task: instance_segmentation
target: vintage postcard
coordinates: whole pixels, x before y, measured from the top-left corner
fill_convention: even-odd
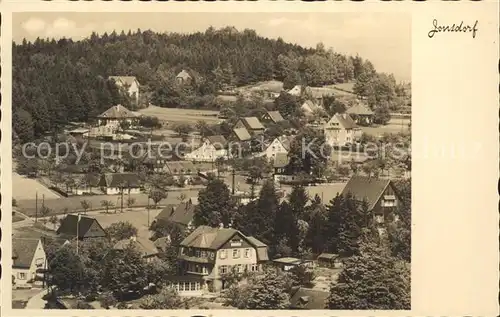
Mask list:
[[[103,316],[367,316],[428,316],[493,315],[498,313],[498,127],[499,3],[495,1],[369,2],[241,2],[187,3],[32,1],[2,1],[1,64],[1,112],[2,276],[1,309],[4,316],[68,316]]]

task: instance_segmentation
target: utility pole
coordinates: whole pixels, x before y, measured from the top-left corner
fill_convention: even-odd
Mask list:
[[[38,192],[36,192],[35,197],[35,223],[37,222],[38,208]]]
[[[235,193],[235,170],[233,166],[232,173],[232,195],[236,194]]]

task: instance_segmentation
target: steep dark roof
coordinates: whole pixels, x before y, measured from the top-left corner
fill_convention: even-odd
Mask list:
[[[390,180],[364,176],[358,176],[354,175],[356,176],[352,176],[342,191],[342,195],[347,195],[349,192],[358,199],[361,200],[366,199],[369,206],[369,210],[373,209],[375,205],[385,190],[390,184]]]
[[[138,175],[133,173],[107,173],[103,175],[104,185],[101,181],[101,185],[108,187],[118,187],[123,186],[126,188],[130,187],[132,188],[136,188],[140,186],[140,181]]]
[[[250,134],[246,128],[237,128],[232,130],[234,131],[233,132],[237,137],[239,141],[247,141],[251,139],[251,135]]]
[[[174,211],[177,205],[175,204],[168,204],[168,205],[164,207],[161,211],[155,218],[157,220],[168,220],[171,215]]]
[[[227,145],[227,141],[224,136],[220,135],[213,135],[215,136],[210,136],[206,137],[207,140],[213,145],[214,145],[217,150],[224,149]]]
[[[12,238],[12,251],[13,267],[18,268],[30,268],[36,250],[40,241],[39,239],[17,238]]]
[[[354,120],[346,113],[341,114],[337,113],[336,113],[329,121],[326,126],[326,128],[330,127],[332,125],[330,124],[333,119],[336,118],[339,123],[343,128],[348,129],[352,129],[357,127],[357,126]]]
[[[321,310],[326,308],[326,301],[330,293],[324,291],[302,288],[302,287],[295,291],[290,299],[291,308],[296,309],[319,309]]]
[[[233,236],[238,232],[237,230],[228,228],[215,228],[207,226],[199,226],[187,237],[182,241],[180,245],[189,247],[202,248],[216,250],[218,249]]]
[[[61,234],[75,237],[77,232],[77,223],[78,221],[78,238],[83,238],[94,222],[97,222],[100,227],[100,225],[96,219],[83,216],[81,216],[79,223],[78,220],[78,215],[67,215],[62,221],[60,226],[57,230],[57,234]],[[104,235],[104,229],[103,231],[103,237]]]
[[[144,258],[145,257],[152,256],[158,254],[158,250],[155,245],[151,240],[138,237],[132,237],[132,238],[121,240],[116,243],[113,248],[115,250],[123,250],[131,246],[137,248]]]
[[[159,218],[159,214],[156,219],[160,219],[164,221],[180,224],[186,226],[193,220],[196,205],[190,200],[187,201],[182,203],[173,208],[169,215],[167,217],[168,210],[164,213],[162,217],[163,218]],[[163,213],[163,209],[162,212]]]

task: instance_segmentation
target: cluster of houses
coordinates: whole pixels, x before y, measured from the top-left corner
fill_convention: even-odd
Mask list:
[[[261,241],[232,228],[202,226],[196,227],[192,223],[198,203],[195,197],[177,205],[167,205],[157,216],[154,221],[158,223],[170,223],[192,232],[177,245],[178,274],[165,282],[175,288],[181,296],[201,296],[205,294],[217,293],[226,287],[226,278],[229,273],[257,272],[262,271],[264,265],[271,265],[282,271],[288,271],[298,266],[310,268],[321,267],[335,269],[342,268],[343,258],[337,254],[323,253],[312,259],[303,259],[290,257],[270,259],[268,253],[268,246]],[[398,220],[394,215],[394,211],[400,202],[391,180],[373,178],[362,176],[353,176],[342,190],[341,195],[351,194],[360,199],[364,199],[368,204],[368,210],[373,216],[375,222],[382,231],[382,224]],[[13,239],[13,279],[18,286],[42,279],[44,270],[48,267],[42,242],[37,239],[19,239]],[[63,218],[57,232],[58,237],[66,241],[62,247],[72,240],[103,239],[108,239],[107,233],[95,218],[70,214]],[[145,237],[133,237],[114,242],[112,252],[120,252],[133,245],[146,261],[158,261],[162,252],[166,252],[171,245],[170,237],[166,236],[153,241]],[[300,309],[321,309],[327,296],[327,290],[310,289],[301,287],[293,290],[291,298],[293,308]]]

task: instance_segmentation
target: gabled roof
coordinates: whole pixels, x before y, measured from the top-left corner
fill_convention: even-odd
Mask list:
[[[346,110],[347,115],[348,114],[363,115],[372,115],[375,113],[365,105],[361,103],[357,103],[359,104],[353,106]]]
[[[262,130],[266,128],[262,125],[262,124],[257,117],[245,117],[241,118],[245,124],[245,125],[248,129],[255,130]]]
[[[78,238],[83,238],[94,222],[96,222],[100,226],[103,231],[103,238],[105,235],[105,233],[101,226],[96,219],[83,216],[81,216],[78,222],[78,215],[73,215],[69,214],[61,222],[60,226],[57,230],[57,234],[66,235],[76,237],[77,231],[77,221],[78,223]]]
[[[272,121],[276,123],[280,122],[285,121],[285,120],[279,111],[267,111],[267,113]]]
[[[140,180],[138,175],[134,173],[105,173],[103,176],[104,184],[102,181],[100,185],[113,188],[124,186],[124,188],[136,188],[140,186]]]
[[[138,116],[136,114],[129,110],[125,107],[119,104],[114,106],[113,106],[98,116],[96,117],[99,118],[122,119],[126,119],[135,118]]]
[[[342,191],[342,195],[346,195],[350,193],[357,199],[361,200],[366,199],[368,203],[369,210],[372,210],[379,199],[391,182],[389,179],[384,179],[372,177],[364,176],[356,176],[352,176]]]
[[[314,102],[310,100],[306,100],[301,106],[301,108],[305,111],[312,111],[317,110],[322,108]]]
[[[209,136],[205,138],[218,150],[223,149],[227,146],[227,141],[224,136],[220,135],[216,135],[212,136]]]
[[[290,149],[291,144],[294,138],[294,136],[281,136],[278,138],[280,142],[287,151],[291,150]]]
[[[332,126],[331,123],[335,118],[344,129],[352,129],[357,127],[356,123],[355,122],[348,114],[345,113],[341,114],[337,113],[332,116],[332,117],[326,124],[325,128],[327,128],[327,129]]]
[[[168,211],[160,218],[159,218],[159,214],[156,219],[160,219],[160,220],[180,224],[186,226],[192,221],[194,216],[196,204],[190,199],[185,202],[181,203],[171,210],[169,215],[165,215]],[[163,209],[162,211],[161,213],[163,213]]]
[[[162,237],[155,240],[154,242],[154,246],[158,249],[165,250],[170,244],[170,237],[166,236],[167,237]]]
[[[195,173],[198,171],[197,170],[194,164],[190,161],[166,161],[165,164],[171,174],[174,175],[182,173]]]
[[[324,291],[310,289],[301,287],[296,290],[293,294],[290,299],[291,308],[296,309],[318,309],[322,310],[326,308],[326,303],[329,293]]]
[[[218,249],[239,231],[228,228],[215,228],[207,226],[199,226],[187,237],[179,245],[189,247],[202,248],[216,250]]]
[[[36,250],[40,242],[40,239],[18,238],[12,238],[12,251],[13,267],[18,268],[30,268]]]
[[[215,228],[207,226],[200,226],[181,242],[180,246],[217,250],[219,249],[237,233],[257,250],[257,257],[258,261],[267,261],[268,259],[267,245],[266,245],[254,237],[247,237],[237,230],[229,228]]]
[[[130,86],[135,82],[137,82],[138,85],[138,82],[135,76],[109,76],[109,79],[113,79],[115,82]]]
[[[113,248],[115,250],[123,250],[131,246],[137,248],[144,258],[146,257],[158,254],[158,250],[155,245],[151,240],[138,237],[132,237],[132,238],[121,240],[116,243]]]
[[[185,80],[186,79],[192,79],[192,77],[188,72],[183,69],[182,71],[177,74],[176,78],[181,78]]]
[[[175,204],[168,204],[168,205],[164,207],[161,211],[155,218],[157,220],[167,220],[171,215],[174,211],[177,205]]]
[[[250,134],[246,128],[236,128],[238,129],[233,129],[233,133],[235,134],[239,141],[247,141],[251,139],[251,135]]]

